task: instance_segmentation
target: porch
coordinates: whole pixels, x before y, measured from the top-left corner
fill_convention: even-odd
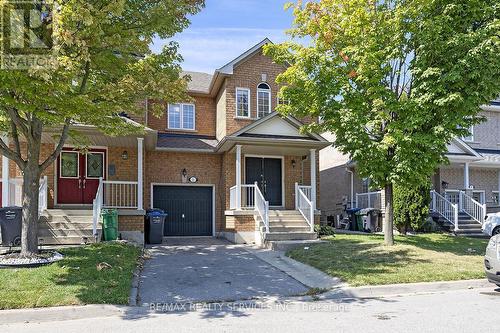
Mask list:
[[[144,153],[146,137],[138,136],[111,138],[87,129],[86,133],[91,144],[84,152],[69,145],[64,147],[54,164],[47,169],[40,180],[39,211],[40,216],[39,233],[39,244],[77,244],[98,241],[100,237],[100,223],[102,209],[113,208],[119,211],[119,232],[124,237],[143,242],[143,222],[144,210],[143,205]],[[4,157],[2,161],[1,194],[1,207],[22,206],[22,189],[23,181],[21,172],[13,162]],[[44,137],[41,160],[54,148],[54,143]],[[9,140],[4,138],[4,143]]]
[[[314,226],[319,216],[316,208],[317,196],[317,149],[305,147],[263,146],[236,144],[227,157],[234,160],[234,183],[228,183],[229,202],[225,212],[226,228],[234,228],[241,237],[260,243],[273,240],[311,239],[316,237]]]

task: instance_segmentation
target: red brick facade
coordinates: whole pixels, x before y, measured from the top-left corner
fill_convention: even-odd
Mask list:
[[[215,137],[219,140],[238,131],[257,120],[257,86],[264,82],[270,86],[271,94],[271,110],[276,109],[279,87],[276,83],[276,77],[286,68],[275,63],[260,50],[241,62],[235,65],[232,74],[224,74],[222,81],[217,87],[217,91],[192,94],[192,101],[177,101],[195,104],[195,130],[169,130],[167,106],[165,102],[151,101],[143,104],[145,111],[143,115],[134,115],[132,119],[145,125],[159,133],[184,134]],[[215,210],[216,232],[255,231],[255,224],[252,216],[235,216],[225,220],[225,211],[230,209],[230,188],[236,184],[236,157],[234,149],[202,153],[165,151],[150,146],[145,148],[143,162],[143,209],[151,208],[151,194],[152,184],[184,184],[187,179],[182,177],[182,170],[186,169],[188,178],[192,176],[198,178],[197,185],[213,186],[215,190]],[[303,148],[303,154],[287,155],[285,149],[276,148],[277,154],[283,158],[283,209],[295,209],[295,183],[310,185],[310,164],[308,147]],[[113,174],[108,175],[107,180],[138,181],[138,161],[137,147],[109,146],[107,150],[107,171],[114,170]],[[236,87],[250,89],[250,119],[243,119],[236,117]],[[119,231],[143,231],[143,216],[121,215],[119,219]],[[44,174],[48,176],[49,190],[49,208],[54,207],[56,165],[48,168]],[[53,150],[54,145],[43,145],[42,150],[43,159]],[[164,111],[159,115],[152,112],[153,108],[159,104]],[[242,183],[244,184],[245,157],[242,153]],[[20,174],[11,161],[11,176]],[[121,158],[126,152],[127,158]],[[317,186],[318,197],[319,199],[319,186]],[[319,185],[319,170],[317,176]]]

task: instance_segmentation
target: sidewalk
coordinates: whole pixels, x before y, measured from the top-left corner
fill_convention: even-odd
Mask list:
[[[354,299],[362,300],[375,299],[381,299],[400,296],[409,296],[428,295],[440,293],[453,295],[453,291],[462,292],[468,290],[475,289],[500,295],[500,292],[495,292],[495,286],[483,279],[479,280],[471,280],[443,282],[419,283],[349,288],[338,288],[317,296],[283,297],[264,297],[252,300],[236,302],[240,304],[247,303],[259,304],[294,303],[301,302],[314,304],[319,301],[332,301],[349,304]],[[2,325],[21,323],[34,323],[68,321],[81,319],[113,318],[135,319],[146,318],[158,313],[147,307],[135,307],[108,305],[89,305],[85,306],[75,306],[31,309],[5,310],[0,311],[0,332]],[[227,308],[231,310],[233,302],[226,302]]]

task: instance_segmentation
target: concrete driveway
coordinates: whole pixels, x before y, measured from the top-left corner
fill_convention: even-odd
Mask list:
[[[167,240],[166,244],[148,247],[152,258],[145,262],[144,268],[140,277],[139,294],[139,304],[183,302],[226,301],[248,299],[261,296],[291,296],[306,292],[308,288],[289,276],[251,254],[241,245],[235,245],[223,240],[212,238],[177,238]]]

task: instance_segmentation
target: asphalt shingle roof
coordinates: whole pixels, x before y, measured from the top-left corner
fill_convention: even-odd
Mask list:
[[[182,134],[158,133],[157,147],[161,148],[176,149],[183,150],[181,149],[192,150],[202,150],[213,151],[217,145],[218,141],[215,137],[198,135]]]
[[[188,84],[188,90],[196,92],[209,93],[210,84],[212,80],[213,76],[212,74],[190,71],[184,71],[183,70],[182,75],[189,75],[191,78],[191,80]]]

